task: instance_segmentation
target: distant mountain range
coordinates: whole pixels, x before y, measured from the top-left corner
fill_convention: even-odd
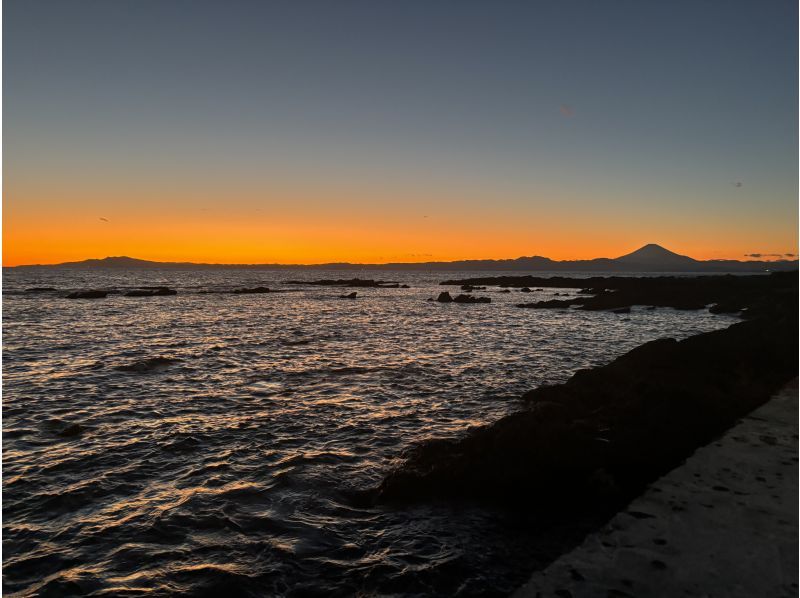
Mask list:
[[[798,270],[798,260],[754,261],[722,260],[698,260],[672,252],[656,244],[648,244],[633,252],[616,258],[597,258],[589,260],[570,260],[558,261],[539,256],[524,257],[500,260],[465,260],[444,262],[369,264],[333,263],[309,265],[255,264],[214,264],[183,262],[161,262],[144,260],[128,257],[110,257],[51,265],[24,265],[15,268],[125,269],[195,269],[199,268],[258,269],[298,269],[351,270],[374,269],[380,270],[491,271],[622,272],[752,272]]]

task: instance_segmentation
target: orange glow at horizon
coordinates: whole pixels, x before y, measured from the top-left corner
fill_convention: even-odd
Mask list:
[[[37,214],[5,214],[3,231],[3,265],[49,264],[120,255],[156,261],[237,264],[315,264],[335,262],[370,263],[448,261],[467,259],[507,259],[536,255],[558,260],[587,259],[599,257],[618,257],[652,241],[673,251],[699,259],[744,259],[751,247],[766,253],[795,253],[793,239],[765,248],[756,244],[705,235],[702,245],[694,242],[692,229],[682,231],[682,235],[627,230],[626,224],[598,229],[591,221],[562,226],[554,218],[541,218],[532,223],[466,214],[456,217],[433,213],[422,218],[396,215],[391,218],[376,219],[370,215],[327,214],[313,218],[293,213],[272,217],[259,214],[232,216],[219,213],[184,215],[87,216],[65,212],[45,220]]]

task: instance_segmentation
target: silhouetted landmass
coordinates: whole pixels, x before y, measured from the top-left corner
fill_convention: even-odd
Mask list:
[[[308,265],[262,264],[217,264],[182,262],[158,262],[126,257],[111,257],[52,265],[35,265],[15,266],[19,268],[45,268],[166,269],[249,269],[374,270],[473,271],[557,271],[584,272],[761,272],[765,271],[794,270],[798,268],[798,260],[754,261],[722,260],[699,260],[673,253],[655,244],[649,244],[629,254],[615,258],[599,258],[588,260],[576,260],[556,261],[542,256],[534,256],[500,260],[463,260],[446,262],[398,263],[373,264],[335,263]]]
[[[732,285],[730,294],[715,294],[716,301],[738,305],[741,299],[749,319],[723,330],[702,334],[680,341],[659,339],[631,351],[606,366],[579,371],[565,384],[541,387],[524,395],[525,408],[489,425],[478,428],[459,440],[437,440],[419,445],[408,454],[405,463],[386,477],[376,492],[378,502],[417,501],[446,498],[457,500],[473,499],[524,505],[528,508],[540,508],[548,517],[594,517],[601,512],[610,514],[639,493],[645,485],[682,462],[693,450],[714,438],[797,375],[798,277],[794,274],[754,277],[744,285],[748,292]],[[701,287],[708,281],[691,281]]]

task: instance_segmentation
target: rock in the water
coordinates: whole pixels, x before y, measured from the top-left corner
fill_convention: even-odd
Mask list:
[[[573,304],[573,300],[561,300],[551,299],[553,300],[548,300],[529,303],[517,304],[517,307],[524,308],[544,309],[551,308],[569,308]]]
[[[84,427],[77,423],[71,423],[66,426],[58,432],[57,431],[58,436],[65,437],[74,437],[80,435],[84,432]]]
[[[726,303],[718,303],[713,305],[709,308],[709,312],[714,314],[733,313],[737,313],[741,312],[745,309],[742,305],[733,303]]]
[[[524,287],[520,289],[520,292],[527,293],[528,293],[532,292],[530,288],[526,287]]]
[[[125,297],[143,297],[168,296],[177,295],[177,291],[166,287],[155,287],[157,288],[145,289],[138,289],[129,291],[125,293]]]
[[[269,293],[270,291],[269,287],[257,286],[259,287],[248,288],[236,289],[231,292],[234,294],[256,294]]]
[[[340,295],[340,298],[352,299],[356,299],[357,297],[357,291],[356,293],[355,291],[348,294],[342,295]]]
[[[378,280],[353,278],[354,279],[325,279],[313,281],[302,281],[294,280],[288,281],[284,284],[293,285],[329,286],[353,287],[362,288],[398,288],[399,284],[395,282]]]
[[[631,308],[626,306],[626,307],[619,308],[611,310],[612,313],[617,314],[628,314],[631,312]]]
[[[449,293],[445,291],[440,293],[437,298],[436,301],[440,302],[445,303],[453,302],[453,299]]]
[[[105,298],[109,294],[108,291],[92,290],[86,291],[78,291],[70,293],[65,298],[72,299],[88,299]]]
[[[176,358],[155,357],[125,365],[117,366],[115,369],[126,372],[141,373],[150,373],[162,371],[171,365],[179,362],[180,360]]]
[[[491,299],[488,297],[476,297],[469,295],[461,294],[453,299],[453,302],[458,303],[470,304],[481,303],[490,303]]]
[[[53,287],[33,287],[25,289],[25,292],[30,293],[41,293],[57,291],[57,289]]]

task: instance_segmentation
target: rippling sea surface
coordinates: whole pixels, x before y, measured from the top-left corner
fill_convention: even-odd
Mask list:
[[[396,594],[403,595],[506,594],[528,576],[536,561],[535,521],[482,508],[436,504],[408,508],[359,506],[353,491],[374,487],[411,444],[429,438],[454,437],[519,407],[518,395],[540,384],[564,381],[578,369],[603,364],[646,341],[665,336],[680,338],[729,325],[733,319],[701,311],[635,310],[625,316],[602,312],[518,309],[513,304],[573,292],[556,288],[524,295],[492,288],[474,293],[491,297],[492,304],[463,305],[429,302],[445,278],[481,275],[468,273],[187,270],[129,271],[5,270],[3,284],[3,544],[4,592],[25,595],[193,595],[226,596]],[[357,300],[340,299],[344,289],[285,284],[287,280],[354,277],[406,282],[408,289],[357,289]],[[163,284],[178,290],[178,296],[131,298],[115,294],[96,300],[65,300],[67,290],[98,288],[125,289]],[[237,296],[223,291],[262,285],[288,292]],[[170,360],[155,368],[125,368],[156,356]],[[25,292],[30,287],[56,287],[56,292]]]

